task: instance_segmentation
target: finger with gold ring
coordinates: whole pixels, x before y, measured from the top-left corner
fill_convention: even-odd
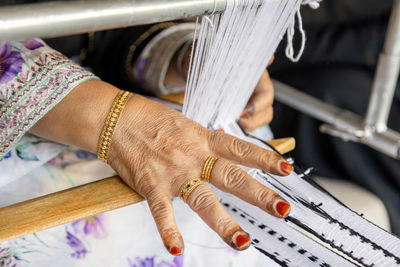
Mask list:
[[[187,199],[193,190],[198,186],[202,184],[205,184],[198,178],[193,178],[185,181],[182,185],[179,190],[179,198],[180,196],[185,203]]]
[[[215,163],[218,159],[218,158],[213,156],[209,156],[206,160],[203,166],[201,175],[201,179],[209,183],[210,181],[210,179],[211,173]]]

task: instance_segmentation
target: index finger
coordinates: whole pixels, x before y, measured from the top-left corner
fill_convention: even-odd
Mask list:
[[[295,169],[282,157],[278,153],[264,149],[258,146],[222,132],[210,132],[209,139],[209,146],[212,152],[219,156],[245,166],[262,169],[270,173],[283,176],[287,176]]]

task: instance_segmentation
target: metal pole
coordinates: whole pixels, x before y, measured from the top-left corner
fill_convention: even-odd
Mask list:
[[[364,137],[364,132],[362,128],[363,124],[363,120],[361,116],[346,110],[341,109],[332,105],[325,103],[322,101],[305,93],[299,91],[285,84],[275,80],[273,80],[275,91],[275,97],[278,101],[302,112],[316,119],[328,123],[334,130],[342,132],[341,138],[348,140],[352,140]],[[347,135],[347,139],[343,137]]]
[[[385,131],[387,127],[387,122],[391,107],[400,69],[400,0],[395,0],[392,11],[383,51],[380,56],[377,69],[374,80],[372,91],[365,122],[367,130],[381,132]]]
[[[14,40],[23,39],[29,37],[40,37],[44,38],[62,36],[130,26],[147,24],[208,14],[213,13],[215,3],[215,12],[222,12],[226,7],[226,0],[111,0],[79,0],[81,1],[51,2],[0,7],[0,40]]]
[[[371,133],[367,136],[364,130],[364,121],[362,117],[349,111],[338,108],[308,95],[280,82],[273,80],[273,82],[275,89],[275,96],[276,100],[312,117],[327,123],[330,125],[322,125],[320,129],[323,132],[340,138],[346,141],[350,141],[359,142],[364,144],[383,153],[396,159],[400,159],[400,135],[399,133],[389,129],[381,133],[375,132]]]
[[[273,80],[275,91],[275,98],[280,102],[313,117],[318,120],[326,122],[330,124],[334,124],[337,116],[341,111],[340,109],[331,105],[325,103],[317,99],[295,89],[285,84],[275,80]]]

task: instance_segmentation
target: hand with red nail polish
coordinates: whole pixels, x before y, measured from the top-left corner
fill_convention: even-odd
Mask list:
[[[290,205],[278,194],[260,183],[237,165],[239,164],[254,168],[262,169],[273,174],[285,176],[291,172],[291,166],[280,156],[276,153],[226,134],[222,131],[211,131],[201,126],[174,110],[138,95],[132,95],[121,116],[113,136],[109,153],[108,162],[127,184],[146,199],[163,242],[169,253],[176,256],[184,253],[184,242],[176,224],[171,199],[178,196],[179,189],[187,179],[200,177],[204,163],[211,154],[218,158],[212,169],[209,182],[218,188],[242,199],[279,218],[286,217],[290,210]],[[42,119],[32,130],[39,135],[61,142],[76,145],[92,152],[97,152],[97,140],[101,132],[105,118],[118,90],[110,85],[101,81],[93,80],[79,85],[59,104]],[[251,243],[250,237],[227,213],[210,187],[206,184],[201,184],[189,194],[186,203],[229,245],[238,250],[247,249]],[[69,127],[52,128],[49,132],[50,126],[57,125],[57,121],[64,121]],[[79,135],[75,134],[77,127],[72,127],[77,120],[81,125]],[[78,106],[86,107],[85,112]],[[89,97],[98,94],[99,98]],[[64,114],[70,114],[67,119]]]
[[[294,168],[294,167],[287,162],[286,161],[282,161],[280,164],[281,171],[286,174],[288,175],[293,172]]]
[[[290,210],[290,204],[289,204],[285,201],[277,200],[275,203],[274,208],[277,213],[280,214],[281,217],[285,217],[289,214]]]
[[[244,233],[239,233],[233,237],[235,245],[238,249],[243,250],[249,247],[251,243],[251,240],[248,234]]]
[[[211,131],[204,128],[175,111],[139,96],[135,96],[132,100],[132,105],[127,105],[121,119],[121,126],[115,130],[113,143],[110,152],[110,162],[113,167],[132,188],[146,198],[165,246],[172,255],[180,255],[184,250],[184,244],[175,222],[170,198],[177,196],[180,187],[188,179],[200,176],[204,163],[208,156],[213,155],[218,158],[211,172],[210,183],[223,191],[233,194],[247,202],[254,205],[275,216],[281,218],[286,217],[290,210],[290,205],[277,193],[266,187],[253,178],[236,164],[262,169],[275,175],[286,176],[291,172],[291,165],[275,152],[269,151],[255,145],[226,134],[222,131]],[[235,249],[242,250],[250,246],[251,240],[249,236],[228,214],[219,202],[217,197],[209,186],[202,184],[195,188],[187,199],[187,203],[224,241]],[[128,151],[137,151],[133,153]]]

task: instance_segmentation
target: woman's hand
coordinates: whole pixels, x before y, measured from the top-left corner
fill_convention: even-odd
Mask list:
[[[176,255],[183,253],[184,246],[183,240],[175,223],[171,200],[178,195],[179,188],[187,179],[200,177],[203,165],[208,156],[213,155],[219,158],[211,173],[210,182],[218,188],[226,192],[231,193],[277,217],[284,217],[289,213],[290,205],[276,193],[259,183],[235,164],[239,163],[251,167],[259,168],[277,175],[287,175],[294,169],[284,159],[277,154],[220,132],[214,132],[202,127],[176,111],[137,95],[133,95],[128,102],[126,107],[115,130],[109,156],[109,163],[129,186],[146,198],[164,244],[171,254]],[[32,129],[33,133],[64,143],[77,145],[96,153],[97,141],[109,109],[118,90],[110,85],[99,81],[87,81],[76,88]],[[250,244],[250,238],[226,212],[209,186],[202,184],[194,189],[187,199],[187,204],[228,244],[238,250],[247,248]]]
[[[240,126],[242,127],[245,132],[249,133],[260,127],[268,124],[272,121],[273,117],[273,110],[274,92],[274,88],[268,72],[269,71],[265,70],[262,75],[245,109],[241,115],[239,121]],[[272,64],[273,58],[272,58],[268,65]]]

